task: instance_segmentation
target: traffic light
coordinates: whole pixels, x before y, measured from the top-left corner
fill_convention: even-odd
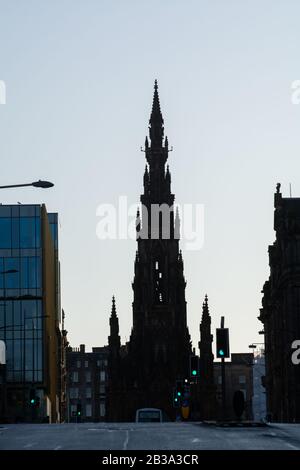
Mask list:
[[[36,393],[35,389],[30,389],[30,400],[29,398],[30,404],[31,406],[35,406],[36,404]]]
[[[196,378],[200,377],[199,362],[199,357],[195,355],[191,356],[190,357],[190,375],[192,378]]]
[[[81,415],[82,407],[81,403],[78,403],[77,406],[77,416],[80,417]]]
[[[230,357],[229,350],[229,332],[228,328],[217,328],[216,331],[216,348],[217,358],[226,358]]]
[[[175,392],[178,399],[181,400],[183,395],[183,384],[181,380],[177,380],[176,383],[176,385]]]
[[[181,401],[177,394],[177,390],[175,387],[173,390],[173,407],[175,408],[179,408],[181,403]]]

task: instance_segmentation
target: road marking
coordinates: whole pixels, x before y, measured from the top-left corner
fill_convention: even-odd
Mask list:
[[[29,443],[25,445],[24,444],[23,448],[30,448],[34,446],[36,444],[34,443]]]
[[[192,443],[200,442],[202,441],[198,438],[194,438],[192,441]]]
[[[297,447],[289,443],[286,443],[287,446],[293,449],[298,450],[299,450],[299,447]]]
[[[123,450],[127,450],[127,448],[129,440],[129,432],[127,429],[126,434],[126,438],[124,442],[123,449]]]
[[[57,446],[52,450],[58,450],[62,448],[63,447],[59,445]]]
[[[114,429],[98,428],[88,428],[88,431],[94,431],[99,432],[103,431],[108,432],[115,432],[119,431],[118,429]]]

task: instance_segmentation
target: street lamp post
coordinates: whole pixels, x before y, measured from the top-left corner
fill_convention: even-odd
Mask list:
[[[19,184],[10,185],[0,186],[0,189],[6,189],[23,187],[27,187],[31,186],[33,187],[47,189],[53,187],[54,185],[53,183],[48,181],[39,180],[31,183]]]

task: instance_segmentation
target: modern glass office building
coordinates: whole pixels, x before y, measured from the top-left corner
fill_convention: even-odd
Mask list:
[[[31,421],[49,420],[51,423],[59,420],[61,389],[59,391],[61,355],[60,346],[61,342],[60,323],[60,288],[58,250],[58,235],[57,214],[48,214],[44,205],[0,205],[0,339],[5,342],[6,348],[5,406],[2,412],[8,419]]]

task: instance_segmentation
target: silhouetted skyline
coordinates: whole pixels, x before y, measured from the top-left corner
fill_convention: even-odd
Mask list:
[[[299,167],[300,139],[299,135],[300,107],[291,103],[291,83],[300,78],[298,55],[300,6],[293,2],[228,2],[178,1],[128,2],[66,1],[61,4],[41,4],[36,0],[22,4],[1,2],[0,37],[2,45],[0,75],[6,86],[6,104],[0,104],[1,185],[44,179],[55,182],[55,187],[47,192],[31,189],[1,191],[1,203],[46,203],[48,211],[60,213],[60,250],[62,281],[62,305],[66,313],[66,324],[71,345],[85,343],[88,347],[106,344],[109,331],[107,319],[111,308],[111,295],[116,296],[122,341],[130,334],[133,295],[131,287],[136,243],[132,240],[101,241],[96,237],[97,207],[102,203],[116,204],[120,195],[126,195],[130,203],[139,203],[145,160],[139,149],[143,145],[151,109],[153,80],[158,78],[162,111],[169,142],[174,148],[169,160],[172,171],[172,190],[176,195],[176,203],[205,204],[205,237],[203,250],[195,252],[184,251],[188,321],[194,345],[198,342],[203,298],[208,293],[213,335],[223,314],[230,329],[232,352],[247,351],[250,343],[262,340],[257,331],[262,328],[258,320],[262,286],[268,275],[268,245],[273,242],[273,197],[277,182],[282,182],[282,196],[288,197],[291,181],[293,196],[300,195]]]

